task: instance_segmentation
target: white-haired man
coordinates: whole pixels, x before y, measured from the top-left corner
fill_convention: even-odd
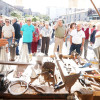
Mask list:
[[[70,49],[70,53],[69,53],[70,55],[72,51],[76,50],[76,51],[79,55],[83,49],[84,45],[85,38],[85,34],[83,30],[82,32],[82,29],[81,24],[77,24],[77,29],[73,30],[72,31],[70,35],[70,42],[71,46]]]
[[[55,33],[55,43],[54,52],[57,52],[58,45],[59,47],[59,54],[62,54],[62,50],[64,39],[64,37],[66,33],[66,29],[64,25],[63,24],[62,19],[59,19],[57,23],[54,27]]]
[[[2,36],[0,37],[7,39],[8,40],[8,44],[9,46],[8,47],[10,47],[12,43],[13,41],[14,43],[15,36],[15,32],[14,27],[10,24],[10,20],[9,19],[5,19],[5,24],[2,29]],[[8,48],[7,47],[7,52],[8,52]]]
[[[52,32],[51,28],[49,26],[49,22],[45,22],[45,26],[46,27],[42,28],[41,32],[42,38],[42,43],[41,52],[44,53],[46,53],[44,54],[48,56],[48,52],[50,39]]]

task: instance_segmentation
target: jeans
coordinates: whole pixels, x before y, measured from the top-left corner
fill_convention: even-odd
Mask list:
[[[81,44],[73,44],[73,42],[70,48],[70,52],[69,55],[71,55],[71,52],[75,50],[76,50],[76,51],[79,55],[81,52],[80,53]]]
[[[39,39],[38,41],[38,45],[41,46],[42,39]]]
[[[8,46],[10,47],[12,43],[12,38],[9,38],[8,41]]]
[[[19,46],[17,46],[16,49],[16,55],[19,55]],[[14,42],[18,42],[16,43],[19,44],[20,39],[18,39]]]
[[[55,30],[53,28],[52,38],[54,38],[54,34]]]
[[[26,43],[28,46],[29,55],[31,52],[31,41],[30,43]],[[25,42],[24,41],[24,43],[25,43]]]

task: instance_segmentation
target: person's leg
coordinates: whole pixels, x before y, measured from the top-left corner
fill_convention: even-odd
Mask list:
[[[39,39],[38,41],[38,45],[41,46],[42,42],[42,39]]]
[[[32,53],[34,53],[35,43],[36,42],[32,42],[31,47]]]
[[[37,48],[38,42],[35,42],[35,52],[37,52]]]
[[[46,47],[45,54],[48,55],[48,52],[50,39],[48,36],[46,39]]]
[[[100,47],[98,47],[94,49],[94,52],[98,60],[99,64],[99,66],[98,66],[100,70]]]
[[[41,52],[44,53],[45,51],[45,44],[46,40],[45,42],[45,37],[42,37],[42,43]]]
[[[62,54],[62,49],[64,40],[62,39],[60,39],[59,49],[59,53]]]
[[[12,43],[12,38],[9,38],[8,41],[8,53],[10,51],[10,47]]]
[[[17,46],[16,49],[16,55],[19,55],[19,46]],[[19,44],[19,40],[21,39],[18,39],[14,42],[18,42],[16,43]]]
[[[57,52],[57,50],[59,43],[59,39],[55,37],[55,41],[54,52]]]
[[[28,49],[30,55],[31,53],[31,43],[26,43],[28,44]]]
[[[98,48],[99,56],[99,70],[100,68],[100,47]]]
[[[76,51],[79,55],[80,54],[81,44],[77,45],[76,46]]]
[[[11,46],[12,42],[12,38],[9,38],[8,40],[9,48]]]
[[[54,32],[55,30],[53,28],[52,38],[54,38]]]
[[[84,47],[84,58],[88,57],[87,56],[88,44],[88,40],[85,40]]]
[[[69,56],[70,55],[72,54],[70,53],[76,49],[75,46],[76,48],[75,44],[72,44],[70,48]]]

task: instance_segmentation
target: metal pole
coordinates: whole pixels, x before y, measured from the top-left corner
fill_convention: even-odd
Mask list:
[[[93,1],[94,0],[90,0],[98,14],[100,17],[100,14]]]

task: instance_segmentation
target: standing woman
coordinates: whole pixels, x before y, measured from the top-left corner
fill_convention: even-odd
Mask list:
[[[33,34],[33,39],[32,44],[31,48],[32,46],[31,50],[32,48],[32,53],[34,57],[37,51],[37,48],[39,37],[40,32],[39,31],[38,24],[34,23],[35,31]]]
[[[66,41],[66,43],[65,43],[67,47],[67,51],[69,55],[70,47],[70,33],[73,32],[71,31],[75,29],[75,23],[71,23],[70,25],[71,26],[67,28]]]

